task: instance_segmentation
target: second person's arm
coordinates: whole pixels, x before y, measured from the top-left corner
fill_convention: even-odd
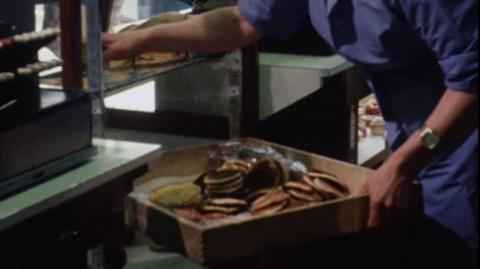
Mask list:
[[[130,58],[146,52],[197,52],[210,53],[221,52],[236,49],[251,44],[260,38],[260,34],[256,31],[250,23],[242,17],[237,7],[229,7],[216,10],[199,15],[182,22],[168,24],[140,30],[119,34],[105,34],[103,37],[104,45],[106,49],[104,53],[106,60],[123,59]]]

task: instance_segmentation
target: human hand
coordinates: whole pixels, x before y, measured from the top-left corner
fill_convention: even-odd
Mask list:
[[[363,193],[368,193],[370,197],[370,211],[368,223],[368,227],[372,229],[377,229],[383,227],[394,226],[400,221],[398,218],[406,215],[410,217],[422,208],[421,191],[420,185],[415,183],[416,174],[410,171],[406,167],[404,162],[393,157],[376,171],[372,173],[363,189]]]
[[[102,40],[104,48],[104,60],[106,63],[112,60],[130,59],[139,55],[145,52],[144,45],[143,45],[146,38],[146,33],[142,30],[138,30],[119,34],[102,34]]]

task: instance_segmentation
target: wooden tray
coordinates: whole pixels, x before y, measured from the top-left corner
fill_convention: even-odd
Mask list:
[[[370,170],[342,162],[277,145],[264,141],[249,138],[241,141],[251,144],[272,146],[289,158],[301,161],[311,169],[318,169],[335,175],[344,181],[354,194],[352,197],[296,209],[287,210],[278,214],[237,221],[230,223],[215,223],[204,225],[192,222],[176,215],[169,210],[155,205],[148,200],[148,194],[151,189],[163,184],[174,182],[192,181],[206,170],[208,146],[203,146],[166,153],[161,157],[153,162],[152,170],[137,180],[135,191],[128,196],[126,206],[126,216],[127,225],[143,233],[155,242],[171,251],[182,253],[192,260],[200,264],[209,266],[222,264],[254,255],[258,255],[267,250],[289,247],[334,236],[343,235],[361,231],[366,225],[368,214],[368,197],[356,195],[367,178]]]

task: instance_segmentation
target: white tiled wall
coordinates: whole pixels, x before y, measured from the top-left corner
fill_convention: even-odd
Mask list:
[[[123,4],[121,9],[121,13],[125,16],[136,20],[137,18],[138,20],[138,0],[115,0],[118,1],[123,1]]]

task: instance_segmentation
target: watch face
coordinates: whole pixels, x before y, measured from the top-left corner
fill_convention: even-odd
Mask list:
[[[436,135],[432,133],[428,133],[423,136],[423,140],[425,145],[428,149],[432,150],[436,148],[439,142],[439,137]]]

